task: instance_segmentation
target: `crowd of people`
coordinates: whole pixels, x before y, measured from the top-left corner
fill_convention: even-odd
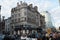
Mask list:
[[[44,32],[46,33],[42,32],[43,33],[39,32],[38,33],[36,32],[32,32],[34,33],[29,33],[28,36],[24,35],[25,36],[28,38],[37,38],[37,40],[60,40],[60,32],[50,32],[52,33]],[[15,40],[16,38],[16,37],[13,39],[12,39],[9,37],[11,40]],[[5,36],[4,40],[7,39]],[[19,37],[20,37],[20,36],[19,35]]]
[[[48,34],[47,32],[44,34],[42,34],[42,38],[38,38],[38,40],[60,40],[60,32],[55,32]]]
[[[33,32],[30,36],[30,38],[37,38],[39,40],[60,40],[60,32],[50,32],[52,33],[44,32],[41,33],[41,32],[36,33],[38,32]]]

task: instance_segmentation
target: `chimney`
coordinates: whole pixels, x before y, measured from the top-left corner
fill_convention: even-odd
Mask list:
[[[28,6],[32,8],[32,4],[31,4]]]
[[[22,4],[22,1],[20,1],[20,4]]]
[[[36,6],[34,8],[37,12],[38,7]]]
[[[17,2],[17,6],[19,6],[19,2]]]

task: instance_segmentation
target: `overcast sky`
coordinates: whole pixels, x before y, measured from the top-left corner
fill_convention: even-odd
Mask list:
[[[31,4],[32,2],[33,6],[38,6],[38,10],[39,12],[48,10],[51,14],[52,18],[52,21],[55,27],[56,27],[60,26],[60,13],[59,0],[0,0],[0,5],[2,6],[1,13],[2,16],[6,16],[4,17],[7,18],[11,16],[11,9],[16,6],[16,3],[21,1],[25,2],[24,1],[28,3],[29,4]]]

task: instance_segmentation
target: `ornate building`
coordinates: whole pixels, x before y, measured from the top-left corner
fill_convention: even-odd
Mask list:
[[[45,19],[44,19],[46,17],[43,16],[38,12],[38,7],[36,6],[33,7],[33,5],[32,4],[29,4],[29,5],[27,3],[24,2],[22,3],[22,1],[20,2],[20,4],[19,3],[17,3],[17,6],[11,9],[11,20],[12,22],[11,22],[11,28],[13,29],[11,30],[12,31],[11,34],[15,34],[18,33],[19,35],[23,35],[23,34],[29,34],[30,32],[33,33],[34,31],[37,32],[38,29],[43,28],[43,26],[45,27]],[[40,18],[42,18],[40,19]],[[41,25],[41,24],[43,24]],[[42,25],[44,25],[42,26]],[[42,19],[42,20],[41,19]],[[42,22],[41,22],[42,21]]]

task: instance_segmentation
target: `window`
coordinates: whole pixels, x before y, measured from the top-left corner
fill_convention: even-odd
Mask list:
[[[20,13],[17,15],[20,16]]]
[[[14,15],[11,16],[14,17]]]
[[[9,27],[8,30],[9,32]]]
[[[14,22],[12,19],[12,24]]]
[[[17,22],[17,19],[15,19],[15,22]]]
[[[27,15],[26,11],[25,13],[24,11],[24,15]]]
[[[23,17],[19,20],[22,22],[26,21],[26,17]]]
[[[17,14],[15,14],[15,17],[17,17]]]
[[[26,18],[25,16],[25,20],[26,22]]]
[[[20,18],[18,18],[18,22],[20,22]]]

